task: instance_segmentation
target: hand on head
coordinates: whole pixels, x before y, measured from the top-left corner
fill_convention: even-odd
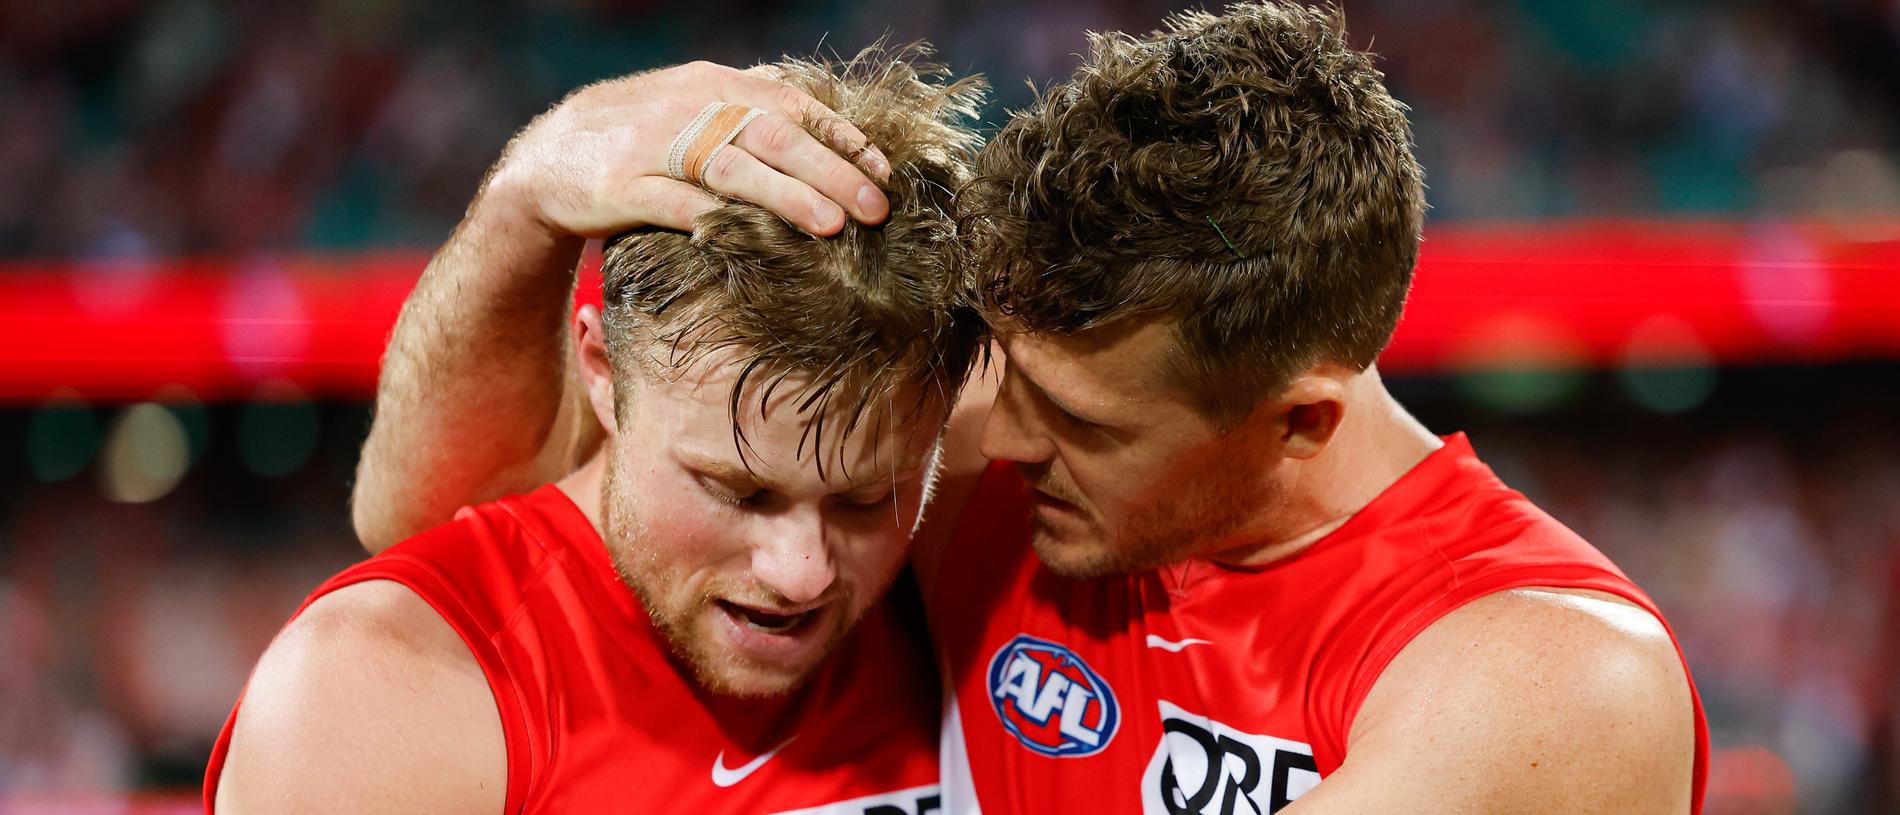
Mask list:
[[[484,186],[482,200],[500,199],[559,236],[602,237],[645,224],[690,231],[696,217],[720,205],[719,195],[754,202],[813,235],[831,235],[843,228],[846,216],[871,225],[885,220],[890,205],[871,177],[888,178],[890,163],[865,134],[806,93],[773,77],[767,65],[744,71],[705,62],[696,62],[593,84],[577,91],[517,134]],[[671,156],[677,143],[691,156]],[[737,110],[721,110],[712,103],[723,103]]]

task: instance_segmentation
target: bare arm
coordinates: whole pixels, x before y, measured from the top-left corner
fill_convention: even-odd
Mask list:
[[[525,490],[562,475],[571,458],[585,455],[597,435],[589,412],[562,408],[567,373],[564,330],[582,238],[554,236],[533,227],[520,206],[511,207],[503,195],[484,195],[433,260],[406,301],[384,357],[373,424],[363,450],[352,495],[352,517],[359,539],[372,553],[447,519],[457,507]]]
[[[666,177],[666,153],[672,139],[712,100],[765,109],[706,169],[706,182],[713,191],[759,203],[814,234],[833,234],[851,217],[872,224],[888,215],[888,203],[863,173],[888,174],[888,162],[873,148],[855,166],[838,155],[866,142],[864,135],[806,95],[761,73],[696,63],[597,84],[583,89],[529,125],[510,144],[449,241],[438,251],[406,302],[385,356],[373,424],[360,461],[352,498],[354,524],[360,540],[372,553],[449,518],[457,507],[534,487],[559,477],[589,453],[599,437],[591,416],[580,404],[564,351],[574,272],[584,241],[648,224],[690,231],[694,218],[718,204],[707,192]],[[802,121],[827,121],[830,146],[806,134]]]
[[[1353,725],[1347,757],[1340,769],[1286,810],[1287,815],[1376,812],[1445,813],[1597,813],[1686,815],[1690,810],[1694,747],[1693,711],[1686,674],[1664,628],[1645,611],[1594,594],[1520,589],[1482,598],[1448,615],[1409,644],[1378,679]]]
[[[408,589],[386,580],[348,586],[317,601],[284,631],[261,659],[242,702],[216,794],[215,810],[223,815],[254,813],[498,813],[504,807],[507,761],[500,717],[490,689],[472,654],[448,624]]]

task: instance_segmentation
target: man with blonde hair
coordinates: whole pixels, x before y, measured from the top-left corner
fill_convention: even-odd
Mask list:
[[[578,386],[604,434],[598,454],[558,483],[474,507],[344,572],[317,589],[263,657],[218,743],[207,775],[206,808],[226,812],[771,812],[921,814],[937,808],[937,691],[928,656],[884,597],[903,564],[944,420],[972,364],[981,324],[954,300],[952,191],[967,179],[980,81],[952,81],[918,49],[872,49],[839,66],[791,59],[748,74],[699,64],[585,88],[526,129],[504,155],[461,226],[425,273],[399,331],[516,354],[559,347],[542,336],[510,347],[475,315],[444,315],[432,299],[497,269],[538,262],[553,275],[572,268],[580,234],[626,226],[576,218],[591,191],[648,223],[607,243],[603,310],[577,319]],[[649,113],[647,135],[672,135],[657,171],[633,177],[575,163],[616,151],[631,110]],[[796,225],[746,201],[700,202],[700,186],[775,201],[807,201]],[[390,351],[391,370],[434,363],[399,341]],[[447,443],[482,446],[494,441],[459,425],[440,427]],[[440,487],[424,474],[383,500]],[[383,422],[403,420],[405,408],[385,402]],[[631,150],[658,147],[635,126]],[[880,179],[875,185],[833,147]],[[518,398],[506,389],[474,398]]]

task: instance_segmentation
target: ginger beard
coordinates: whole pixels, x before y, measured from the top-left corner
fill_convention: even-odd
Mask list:
[[[602,505],[609,554],[622,581],[631,589],[676,659],[690,669],[701,686],[725,696],[768,697],[791,693],[830,655],[871,604],[857,602],[858,591],[839,583],[829,590],[823,607],[795,623],[803,635],[817,637],[820,643],[803,659],[786,663],[759,659],[721,645],[718,615],[729,614],[723,603],[765,608],[784,604],[777,594],[740,575],[711,575],[696,581],[691,566],[665,556],[667,545],[655,537],[643,519],[638,496],[622,489],[619,461],[605,472]],[[869,592],[871,598],[881,597],[895,575],[895,570]]]
[[[622,402],[610,445],[601,498],[605,545],[618,571],[674,654],[706,689],[725,696],[764,697],[791,693],[818,668],[891,585],[906,559],[909,536],[921,511],[927,466],[946,413],[939,404],[893,422],[887,410],[867,415],[852,437],[829,441],[825,474],[818,473],[811,443],[799,444],[808,418],[788,405],[798,390],[790,380],[761,411],[754,396],[741,413],[747,444],[742,457],[732,431],[729,401],[733,365],[714,365],[668,379],[641,372],[622,380],[636,392]],[[802,569],[806,579],[785,578]],[[795,585],[802,596],[787,597]]]

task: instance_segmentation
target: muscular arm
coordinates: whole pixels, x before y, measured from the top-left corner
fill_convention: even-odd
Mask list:
[[[590,412],[583,409],[564,349],[575,266],[585,240],[648,224],[691,231],[694,218],[719,203],[708,193],[665,176],[665,158],[672,139],[711,100],[765,109],[705,171],[712,190],[763,205],[814,234],[833,234],[848,217],[875,224],[888,214],[888,203],[863,173],[889,174],[888,161],[874,148],[863,152],[856,167],[833,150],[856,154],[866,137],[811,98],[763,73],[696,63],[589,86],[533,122],[512,142],[450,240],[439,250],[406,302],[385,356],[373,423],[353,485],[352,516],[360,540],[372,553],[442,521],[463,505],[523,490],[556,479],[589,453],[599,437]],[[808,135],[799,122],[825,121],[826,143]]]
[[[1340,769],[1285,811],[1285,815],[1379,812],[1440,813],[1596,813],[1685,815],[1690,809],[1694,748],[1693,710],[1686,675],[1665,629],[1645,611],[1594,594],[1520,589],[1482,598],[1444,617],[1409,644],[1378,679],[1353,724],[1347,757]]]
[[[507,762],[499,711],[478,664],[458,635],[418,597],[397,583],[373,581],[344,588],[318,600],[282,633],[259,662],[241,705],[214,804],[220,815],[322,813],[499,813],[504,806]]]
[[[359,463],[352,501],[352,517],[359,538],[372,553],[448,518],[457,507],[525,490],[561,476],[598,441],[597,426],[575,397],[562,398],[569,379],[564,328],[583,239],[537,229],[518,193],[503,189],[484,195],[430,263],[404,305],[383,361],[374,421]]]

